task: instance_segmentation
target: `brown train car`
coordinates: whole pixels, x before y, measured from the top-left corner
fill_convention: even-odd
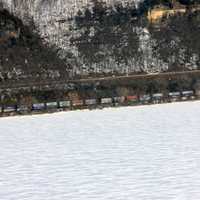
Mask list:
[[[84,101],[83,100],[75,99],[77,100],[72,100],[72,106],[75,107],[82,107],[84,105]]]

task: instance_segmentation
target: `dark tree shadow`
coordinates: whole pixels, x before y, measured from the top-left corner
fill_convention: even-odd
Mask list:
[[[43,41],[40,37],[36,27],[32,20],[29,26],[23,24],[21,20],[11,14],[6,10],[1,10],[0,13],[0,62],[1,70],[0,68],[1,75],[0,79],[4,82],[10,80],[14,81],[17,80],[27,80],[48,79],[61,78],[62,76],[66,78],[68,76],[66,70],[67,66],[65,62],[59,58],[57,54],[57,50],[54,46],[50,46]],[[61,76],[60,78],[53,72],[57,71]]]

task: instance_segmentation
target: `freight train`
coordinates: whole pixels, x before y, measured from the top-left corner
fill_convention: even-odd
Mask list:
[[[17,105],[1,105],[0,108],[0,113],[5,114],[13,113],[17,113],[21,114],[33,112],[48,112],[60,110],[69,110],[87,108],[99,108],[111,106],[141,105],[146,104],[155,104],[167,102],[171,102],[191,100],[197,98],[194,91],[190,90],[190,91],[175,92],[171,92],[167,94],[159,93],[150,94],[136,95],[122,96],[108,97],[96,99],[95,98],[85,99],[66,100],[58,101],[53,101],[33,103],[31,106],[25,105],[15,104]]]

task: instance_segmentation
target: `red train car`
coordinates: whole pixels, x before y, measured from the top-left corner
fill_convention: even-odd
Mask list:
[[[138,96],[136,95],[128,95],[130,96],[126,96],[126,101],[129,103],[134,103],[138,102]]]

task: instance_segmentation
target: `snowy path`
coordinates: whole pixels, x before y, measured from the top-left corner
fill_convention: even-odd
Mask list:
[[[5,200],[91,200],[101,200],[200,200],[200,102],[187,102],[172,104],[122,108],[91,111],[81,111],[34,116],[14,117],[0,119],[0,199]]]

